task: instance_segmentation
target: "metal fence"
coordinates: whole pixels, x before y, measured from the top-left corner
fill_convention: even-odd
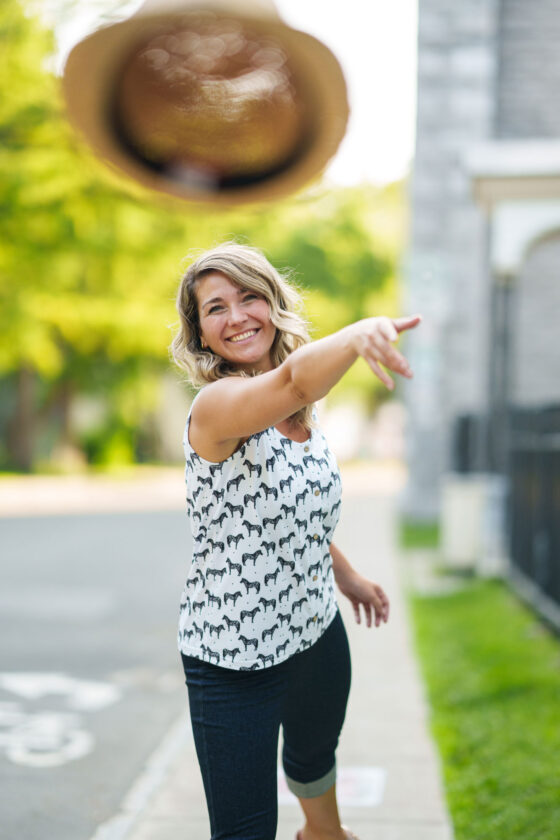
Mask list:
[[[509,408],[506,426],[502,431],[506,445],[506,475],[508,487],[505,515],[507,552],[509,556],[509,577],[516,590],[544,616],[560,629],[560,406],[554,405],[531,409]],[[488,442],[492,441],[487,418],[474,415],[463,415],[457,419],[453,436],[452,466],[456,471],[466,473],[479,471],[484,460],[487,465],[494,463],[493,453],[488,451]]]
[[[508,516],[509,548],[513,581],[540,611],[557,624],[560,620],[560,406],[552,406],[533,410],[515,409],[510,412],[509,453],[510,494]]]

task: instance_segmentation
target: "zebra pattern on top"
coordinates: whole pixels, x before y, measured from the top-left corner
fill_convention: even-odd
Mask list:
[[[192,562],[181,598],[178,637],[178,646],[181,652],[233,670],[249,670],[270,667],[311,646],[327,628],[337,612],[330,545],[341,512],[341,480],[337,462],[318,426],[313,428],[308,441],[296,443],[271,427],[248,438],[239,450],[221,463],[207,461],[193,450],[188,435],[192,406],[184,432],[186,498],[193,539]]]

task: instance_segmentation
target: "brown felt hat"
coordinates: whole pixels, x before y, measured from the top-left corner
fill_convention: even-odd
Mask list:
[[[71,121],[83,133],[96,152],[111,168],[126,174],[145,187],[188,201],[228,205],[270,200],[291,194],[320,173],[335,153],[345,133],[349,110],[345,81],[339,63],[329,49],[313,37],[284,25],[269,0],[149,0],[130,19],[98,29],[75,46],[66,60],[63,85]]]

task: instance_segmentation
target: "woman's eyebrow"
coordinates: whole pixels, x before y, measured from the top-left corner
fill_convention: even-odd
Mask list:
[[[207,306],[212,303],[222,301],[222,298],[220,297],[215,297],[211,299],[210,299],[204,303],[202,308],[204,309]]]

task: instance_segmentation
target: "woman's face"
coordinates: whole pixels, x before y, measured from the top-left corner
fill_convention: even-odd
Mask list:
[[[276,334],[276,328],[271,322],[269,305],[265,298],[252,290],[239,288],[225,275],[219,272],[213,272],[203,276],[197,285],[196,292],[201,333],[201,337],[212,351],[234,364],[238,369],[250,372],[257,370],[261,372],[271,370],[270,350]]]

